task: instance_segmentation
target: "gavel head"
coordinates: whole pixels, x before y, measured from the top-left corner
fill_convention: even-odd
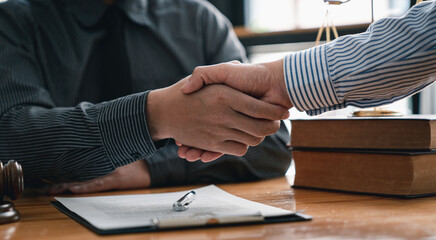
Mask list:
[[[3,165],[0,161],[0,200],[3,200],[4,196],[8,196],[11,200],[15,200],[22,194],[24,187],[23,172],[20,164],[13,160],[9,160],[7,164],[3,166]]]

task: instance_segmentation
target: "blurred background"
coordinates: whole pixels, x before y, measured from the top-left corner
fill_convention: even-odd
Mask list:
[[[327,7],[333,23],[337,28],[339,36],[349,34],[364,32],[372,21],[372,15],[375,20],[387,17],[398,17],[406,13],[409,8],[415,4],[416,0],[353,0],[340,5],[326,5],[323,0],[208,0],[214,5],[231,21],[239,38],[246,50],[250,62],[255,63],[275,60],[284,56],[291,51],[297,51],[309,48],[314,46],[319,27],[323,24]],[[423,92],[388,106],[392,110],[398,111],[404,114],[436,114],[436,85],[434,84]],[[347,115],[356,109],[350,106],[349,108],[324,114],[322,115]],[[296,118],[307,117],[306,114],[291,109],[291,116]],[[325,40],[325,30],[321,39]]]

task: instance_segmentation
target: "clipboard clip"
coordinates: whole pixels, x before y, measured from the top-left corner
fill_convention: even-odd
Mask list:
[[[173,206],[173,210],[176,211],[184,211],[188,209],[190,204],[194,201],[196,196],[196,192],[194,191],[190,191],[181,198],[174,203]]]
[[[260,212],[256,212],[252,213],[233,215],[218,215],[211,213],[206,213],[199,215],[189,216],[181,218],[168,218],[164,219],[154,218],[152,219],[152,223],[155,227],[159,229],[176,228],[188,227],[201,226],[213,225],[230,224],[242,223],[257,222],[263,222],[264,218]]]

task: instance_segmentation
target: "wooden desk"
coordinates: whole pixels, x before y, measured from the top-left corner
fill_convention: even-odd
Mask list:
[[[94,239],[151,239],[155,240],[166,239],[174,240],[185,239],[285,239],[306,239],[311,238],[334,239],[387,239],[419,239],[436,236],[436,197],[431,197],[416,199],[399,199],[376,196],[341,193],[303,189],[291,189],[287,183],[293,179],[280,178],[266,181],[247,183],[218,185],[223,189],[238,196],[274,206],[292,210],[305,210],[306,214],[312,215],[314,219],[308,222],[283,223],[277,224],[240,226],[148,233],[105,236],[98,236],[89,230],[60,212],[48,203],[54,198],[46,196],[39,196],[32,193],[28,193],[16,202],[16,207],[23,214],[20,222],[0,226],[0,239],[73,239],[77,240]],[[169,191],[178,191],[193,188],[189,187],[176,187],[157,189],[114,192],[93,195],[154,193]]]

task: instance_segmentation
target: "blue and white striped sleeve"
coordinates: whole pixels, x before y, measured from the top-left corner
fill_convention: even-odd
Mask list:
[[[305,111],[310,115],[316,115],[327,111],[339,109],[349,106],[354,106],[364,108],[388,104],[418,92],[436,80],[436,1],[419,3],[401,18],[386,18],[373,23],[366,32],[360,34],[343,36],[330,43],[315,47],[304,51],[292,53],[284,59],[285,84],[293,105],[300,111]]]

